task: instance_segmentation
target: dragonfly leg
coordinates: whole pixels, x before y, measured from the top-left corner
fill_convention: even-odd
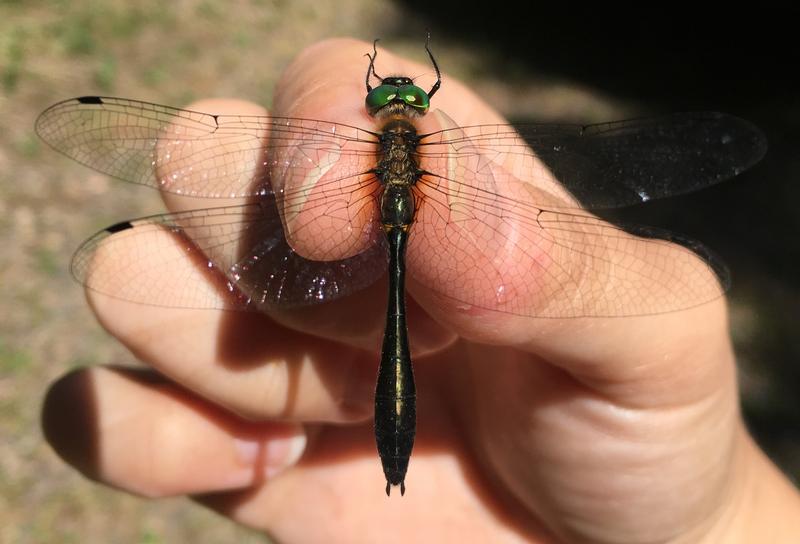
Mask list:
[[[430,37],[430,32],[427,33],[425,48],[428,55],[436,72],[437,77],[436,81],[429,92],[427,93],[429,98],[433,96],[439,88],[441,84],[441,75],[440,70],[436,61],[429,47]]]
[[[365,80],[366,84],[366,88],[368,93],[373,89],[369,82],[370,74],[375,77],[382,80],[383,78],[376,74],[374,67],[374,63],[377,56],[377,51],[376,46],[379,39],[375,39],[373,43],[373,53],[371,54],[367,53],[366,55],[370,60]]]

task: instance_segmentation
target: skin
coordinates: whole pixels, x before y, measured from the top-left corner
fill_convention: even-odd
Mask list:
[[[45,434],[57,453],[90,478],[144,497],[186,495],[238,522],[264,531],[281,542],[399,542],[424,537],[426,541],[633,543],[678,542],[800,542],[800,499],[793,488],[752,441],[742,423],[724,298],[685,311],[628,319],[536,319],[484,311],[468,311],[430,290],[424,270],[409,265],[409,324],[418,390],[418,433],[403,496],[386,497],[372,432],[372,397],[385,308],[385,282],[335,304],[326,313],[271,315],[186,310],[131,304],[89,292],[89,301],[101,324],[152,370],[132,371],[109,366],[80,369],[53,384],[42,412]],[[332,40],[310,47],[287,69],[276,94],[274,114],[331,120],[358,126],[376,126],[363,109],[364,55],[372,46],[352,40]],[[432,103],[448,104],[447,115],[461,125],[504,122],[500,116],[458,83],[447,77]],[[430,69],[379,50],[378,73],[419,75],[418,84],[427,90],[433,80]],[[190,109],[217,113],[264,114],[262,107],[235,100],[214,100],[193,104]],[[171,280],[193,265],[177,252]],[[191,206],[174,196],[164,197],[173,212]],[[178,251],[166,233],[157,251]],[[108,273],[125,274],[107,262]],[[301,232],[314,236],[314,222]],[[429,250],[420,244],[419,263]]]

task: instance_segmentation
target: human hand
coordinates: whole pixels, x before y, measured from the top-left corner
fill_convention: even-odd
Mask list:
[[[649,542],[672,541],[747,542],[756,479],[767,502],[757,508],[775,517],[766,526],[782,536],[780,511],[799,512],[797,497],[748,438],[739,415],[734,363],[723,298],[689,310],[639,318],[542,320],[504,314],[462,311],[456,304],[433,293],[409,271],[409,321],[418,391],[418,431],[404,498],[386,499],[372,432],[374,376],[383,323],[385,288],[381,284],[320,310],[271,316],[139,306],[90,292],[88,296],[101,324],[158,374],[95,367],[70,374],[52,388],[44,413],[45,431],[56,451],[90,477],[143,496],[188,495],[228,516],[288,542],[406,540],[424,535],[426,541],[502,541]],[[365,63],[355,63],[371,46],[358,41],[327,41],[306,51],[288,70],[276,95],[275,113],[368,127],[373,122],[363,111]],[[502,118],[457,82],[447,79],[435,98],[460,125],[503,123]],[[263,114],[261,107],[237,101],[204,101],[191,108],[216,113]],[[381,53],[381,73],[420,74],[430,69]],[[164,200],[174,212],[190,204],[170,196]],[[185,258],[165,283],[181,277],[178,268],[195,266]],[[163,251],[176,251],[165,235]]]

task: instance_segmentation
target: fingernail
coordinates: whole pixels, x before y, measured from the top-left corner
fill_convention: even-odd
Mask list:
[[[309,144],[296,146],[288,163],[293,167],[285,173],[282,182],[284,190],[283,212],[287,228],[291,228],[294,224],[294,220],[303,210],[304,206],[312,191],[320,180],[339,160],[341,153],[338,149],[333,148],[327,149],[321,149]]]
[[[291,437],[272,440],[266,444],[264,471],[264,475],[269,478],[296,464],[303,454],[306,448],[307,440],[306,434],[302,432]]]
[[[258,467],[251,467],[255,463],[260,463],[262,467],[262,476],[267,477],[272,477],[297,463],[304,452],[307,442],[306,433],[300,432],[291,436],[269,439],[258,441],[238,439],[234,440],[237,451],[242,462],[249,467],[259,471]]]

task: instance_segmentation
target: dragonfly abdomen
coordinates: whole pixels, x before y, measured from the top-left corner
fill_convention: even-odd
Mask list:
[[[414,442],[416,423],[416,394],[407,331],[404,290],[405,263],[404,259],[408,230],[399,226],[389,226],[386,230],[390,254],[388,312],[375,395],[375,428],[376,444],[387,482],[386,492],[389,496],[391,485],[400,485],[402,495],[405,490],[404,480]]]

